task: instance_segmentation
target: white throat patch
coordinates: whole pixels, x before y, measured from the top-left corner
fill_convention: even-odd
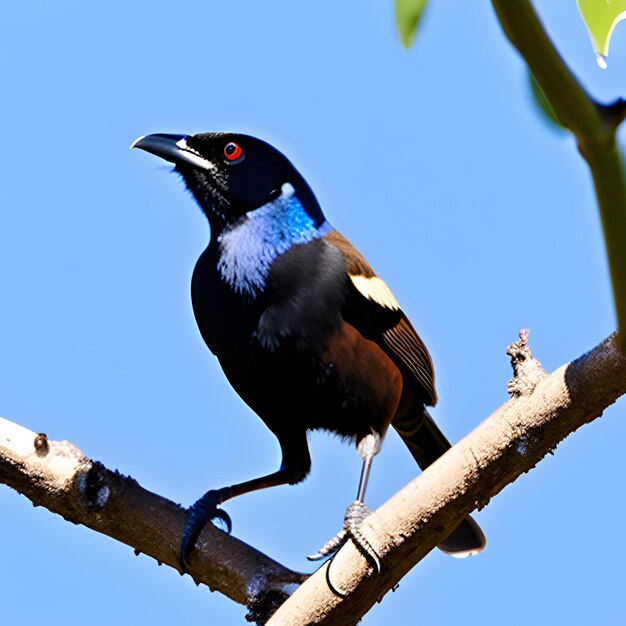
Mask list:
[[[306,243],[323,235],[324,224],[318,229],[296,196],[294,188],[290,183],[284,183],[278,198],[248,213],[241,222],[221,233],[218,239],[220,254],[218,268],[222,277],[236,292],[254,295],[264,287],[271,265],[277,257],[285,252],[293,245]]]

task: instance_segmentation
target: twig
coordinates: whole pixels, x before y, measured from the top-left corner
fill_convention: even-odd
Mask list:
[[[491,0],[505,34],[517,49],[540,84],[558,118],[575,136],[580,151],[587,163],[592,174],[603,228],[616,311],[619,334],[617,344],[622,351],[626,351],[626,244],[626,182],[615,136],[616,129],[626,116],[626,104],[620,99],[610,105],[602,105],[595,102],[587,93],[556,50],[528,0]]]

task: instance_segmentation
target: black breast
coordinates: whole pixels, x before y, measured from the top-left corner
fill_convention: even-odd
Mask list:
[[[235,357],[240,351],[249,348],[251,338],[257,327],[262,310],[262,301],[235,293],[223,280],[217,268],[218,253],[215,247],[211,244],[197,261],[193,274],[191,289],[193,310],[201,335],[212,353],[221,358]]]
[[[348,292],[348,275],[343,257],[337,249],[321,238],[311,242],[295,245],[275,260],[271,268],[266,285],[265,298],[267,305],[259,321],[257,338],[264,347],[273,350],[283,346],[289,346],[312,356],[319,354],[326,338],[342,323],[342,312]]]

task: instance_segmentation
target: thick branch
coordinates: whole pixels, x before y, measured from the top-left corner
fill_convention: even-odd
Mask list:
[[[582,357],[547,376],[528,350],[526,332],[520,335],[520,340],[507,348],[516,373],[508,388],[513,398],[365,521],[363,531],[382,559],[382,575],[372,577],[362,556],[349,542],[332,561],[310,577],[279,609],[268,623],[274,625],[354,624],[471,511],[485,506],[491,497],[532,467],[570,433],[596,417],[626,391],[626,357],[616,348],[614,336]],[[37,505],[41,505],[75,523],[81,523],[127,544],[177,569],[178,544],[186,513],[177,505],[143,489],[135,481],[90,460],[68,442],[55,442],[0,418],[0,481],[23,493]],[[209,525],[201,536],[189,566],[194,579],[254,609],[252,614],[260,623],[307,577],[286,569],[250,547]]]
[[[529,390],[525,382],[510,389],[513,397],[471,433],[369,517],[364,524],[364,533],[382,558],[382,573],[378,576],[369,575],[366,561],[349,542],[332,562],[313,575],[282,605],[267,626],[324,624],[342,626],[354,624],[418,562],[444,538],[449,531],[474,509],[484,507],[492,497],[523,473],[531,469],[564,438],[582,425],[593,420],[626,391],[626,357],[616,348],[613,336],[590,352],[548,376],[539,375],[536,363],[530,362],[524,338],[508,349],[519,375],[533,381]],[[343,597],[329,588],[327,575],[335,589],[340,591]]]
[[[529,0],[491,0],[507,37],[520,53],[539,82],[558,118],[575,136],[581,153],[587,162],[593,177],[606,245],[610,272],[620,334],[618,342],[620,348],[626,352],[626,244],[626,182],[615,137],[615,131],[625,116],[624,101],[620,99],[610,105],[598,105],[586,92],[560,56],[542,26]]]
[[[163,562],[180,571],[177,558],[179,543],[186,517],[186,510],[174,503],[144,489],[133,479],[107,469],[99,463],[90,460],[68,441],[49,441],[45,435],[35,433],[0,417],[0,481],[28,497],[36,505],[40,505],[74,523],[79,523],[116,539],[156,559],[160,566]],[[204,583],[239,603],[259,609],[266,602],[280,603],[306,577],[287,569],[251,547],[208,524],[202,534],[189,564],[190,572],[197,584]]]

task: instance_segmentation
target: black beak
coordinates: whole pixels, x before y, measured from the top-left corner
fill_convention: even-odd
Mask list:
[[[138,148],[164,159],[177,165],[184,164],[209,170],[215,169],[215,165],[210,161],[201,156],[200,153],[188,147],[187,142],[188,135],[163,134],[158,133],[140,137],[131,144],[130,148]]]

